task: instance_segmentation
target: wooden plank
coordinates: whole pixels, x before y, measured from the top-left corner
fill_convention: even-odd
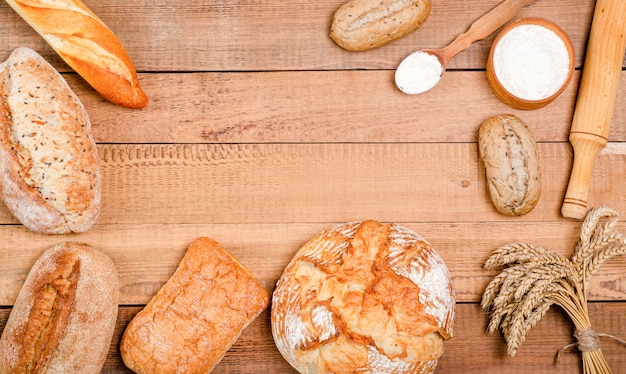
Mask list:
[[[257,71],[361,69],[394,69],[401,60],[412,51],[427,47],[441,47],[453,40],[455,36],[466,31],[472,22],[498,4],[501,0],[473,0],[470,5],[453,0],[438,0],[434,2],[430,16],[422,28],[408,36],[378,49],[359,53],[346,51],[335,45],[328,36],[332,15],[345,0],[291,1],[270,0],[266,1],[242,0],[227,2],[192,1],[181,5],[167,1],[136,1],[112,0],[104,2],[85,0],[86,4],[115,32],[129,52],[139,71]],[[594,0],[562,0],[557,3],[541,1],[521,11],[518,17],[544,17],[557,23],[570,35],[577,51],[577,66],[581,65],[593,8]],[[0,32],[0,59],[18,46],[29,46],[40,51],[64,72],[69,70],[35,32],[3,2],[0,6],[0,23],[7,32]],[[450,69],[466,68],[473,69],[483,68],[495,34],[478,42],[451,62]]]
[[[145,304],[172,275],[190,242],[200,236],[208,236],[218,241],[247,267],[269,292],[273,291],[276,282],[297,250],[316,234],[338,222],[323,223],[260,224],[243,224],[113,225],[97,225],[87,233],[64,236],[41,236],[19,227],[0,226],[0,235],[3,239],[0,243],[0,305],[12,305],[32,265],[45,249],[58,242],[72,240],[86,242],[108,254],[116,265],[120,281],[120,304]],[[498,246],[520,241],[541,246],[564,256],[570,257],[578,240],[581,225],[576,222],[463,222],[407,222],[403,224],[425,237],[442,256],[452,275],[458,302],[478,302],[486,286],[498,272],[483,270],[483,263]],[[608,260],[591,280],[588,292],[590,300],[626,300],[626,255]],[[626,233],[626,223],[620,221],[615,232]]]
[[[533,111],[516,111],[499,102],[489,89],[483,72],[494,34],[455,57],[440,84],[426,95],[402,95],[393,84],[393,72],[402,58],[418,48],[443,46],[501,0],[436,0],[426,25],[407,37],[376,50],[356,53],[342,50],[327,37],[332,14],[345,0],[298,1],[250,0],[173,2],[163,1],[84,0],[123,41],[140,73],[140,82],[152,100],[146,110],[128,110],[104,101],[60,60],[49,46],[4,2],[0,3],[0,62],[17,46],[33,47],[61,71],[89,110],[103,165],[103,206],[99,221],[88,233],[59,236],[37,235],[23,228],[0,203],[0,332],[31,265],[48,246],[66,240],[84,240],[112,256],[120,276],[121,306],[116,332],[103,373],[128,373],[119,357],[118,342],[127,323],[170,277],[190,242],[198,236],[212,236],[243,262],[270,292],[293,254],[312,236],[335,223],[368,218],[403,223],[428,239],[443,257],[451,271],[458,298],[456,337],[448,343],[436,373],[537,373],[582,372],[578,354],[566,354],[558,367],[553,366],[554,353],[573,340],[571,326],[561,311],[552,309],[530,335],[516,358],[507,357],[501,334],[485,334],[486,316],[476,303],[495,273],[481,267],[493,249],[510,242],[525,241],[569,257],[577,240],[581,222],[561,218],[560,207],[573,157],[568,137],[595,0],[539,1],[520,12],[519,17],[539,16],[560,24],[574,41],[578,71],[565,93],[549,106]],[[512,218],[497,214],[489,200],[483,167],[477,155],[476,132],[484,119],[499,113],[515,113],[528,124],[539,143],[544,187],[539,205],[527,216]],[[589,197],[592,206],[607,205],[626,215],[626,201],[621,194],[626,166],[626,75],[623,70],[608,144],[595,163]],[[626,256],[609,260],[592,279],[589,289],[591,317],[595,329],[626,338]],[[214,372],[221,373],[295,373],[282,358],[271,340],[269,311],[265,312],[247,329]],[[626,365],[623,345],[603,339],[603,349],[615,374]],[[626,234],[626,220],[621,220],[615,230]]]
[[[538,142],[567,142],[577,93],[579,71],[563,94],[548,106],[537,110],[527,111],[513,109],[500,102],[489,88],[483,71],[449,71],[434,90],[422,95],[404,95],[393,84],[393,71],[342,71],[324,72],[207,73],[141,75],[142,85],[152,100],[145,110],[129,110],[106,102],[74,74],[66,77],[86,106],[92,120],[94,136],[99,143],[183,143],[352,142],[475,142],[478,128],[490,116],[505,113],[516,114],[529,126]],[[617,142],[626,141],[626,127],[620,125],[626,121],[626,72],[622,72],[609,139]]]
[[[570,373],[581,372],[579,353],[565,353],[560,356],[559,365],[554,365],[555,354],[561,347],[574,341],[572,334],[572,326],[564,314],[556,307],[549,311],[534,329],[530,331],[516,358],[506,355],[506,345],[500,333],[489,334],[485,332],[487,320],[485,315],[476,304],[458,304],[454,331],[455,337],[446,343],[444,355],[439,361],[436,373],[465,373],[498,374],[503,373],[524,374],[530,371],[537,374],[550,373]],[[282,357],[276,348],[271,336],[269,311],[265,311],[245,330],[235,344],[216,367],[213,373],[296,373]],[[604,332],[619,336],[626,336],[626,303],[591,303],[589,308],[594,328],[599,332]],[[141,306],[120,308],[114,337],[102,373],[131,373],[123,364],[119,351],[119,343],[125,327]],[[602,350],[609,364],[616,374],[626,366],[626,357],[623,353],[623,346],[609,339],[602,338]],[[1,331],[11,309],[0,309],[0,329]]]
[[[560,206],[569,177],[572,155],[569,143],[540,143],[539,148],[542,171],[542,195],[536,208],[524,216],[512,218],[501,215],[494,209],[489,197],[482,163],[479,159],[476,144],[470,143],[400,144],[227,144],[99,145],[103,177],[102,208],[98,224],[225,223],[247,223],[340,222],[366,218],[403,222],[495,221],[500,220],[533,221],[562,221]],[[626,212],[626,201],[614,191],[622,183],[626,162],[626,146],[621,143],[611,143],[596,159],[590,189],[589,206],[607,205],[621,212]],[[18,223],[4,206],[0,206],[0,223]]]

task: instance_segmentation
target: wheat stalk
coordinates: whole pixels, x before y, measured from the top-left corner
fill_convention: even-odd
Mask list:
[[[502,269],[485,288],[481,302],[481,307],[489,312],[489,322],[487,328],[489,332],[501,331],[507,344],[508,354],[514,357],[525,340],[527,334],[539,321],[552,305],[557,305],[563,309],[572,321],[576,329],[577,346],[582,353],[583,369],[584,374],[611,374],[600,348],[597,334],[592,330],[587,305],[586,287],[592,274],[608,259],[618,255],[626,254],[626,240],[619,234],[612,232],[618,221],[616,211],[606,207],[591,209],[581,227],[580,238],[570,259],[551,252],[539,246],[525,243],[513,243],[498,247],[486,261],[484,267],[491,270]],[[603,224],[599,223],[603,219],[609,219]]]
[[[604,248],[596,253],[589,261],[586,265],[586,273],[590,276],[606,261],[611,258],[620,255],[626,255],[626,244],[623,240],[620,243],[611,245]]]

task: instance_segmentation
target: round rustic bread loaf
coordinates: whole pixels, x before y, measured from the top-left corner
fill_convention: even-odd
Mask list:
[[[298,251],[281,276],[273,294],[271,314],[272,333],[277,347],[286,360],[301,373],[432,373],[443,350],[444,341],[451,338],[455,309],[455,294],[446,265],[431,245],[413,231],[397,224],[384,224],[374,221],[364,221],[338,225],[319,234]]]

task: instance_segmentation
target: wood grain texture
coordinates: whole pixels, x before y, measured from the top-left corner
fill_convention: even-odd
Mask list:
[[[560,356],[559,366],[554,365],[555,354],[561,347],[572,342],[572,329],[563,312],[557,308],[551,309],[540,323],[541,328],[532,331],[516,357],[507,357],[505,344],[501,334],[497,333],[489,334],[484,331],[488,320],[480,308],[474,304],[458,304],[457,309],[458,316],[455,326],[455,337],[446,343],[444,355],[440,359],[436,373],[456,374],[461,373],[505,373],[526,374],[530,370],[534,373],[572,373],[581,371],[579,353],[565,353]],[[282,357],[276,348],[271,337],[268,311],[259,316],[243,333],[236,343],[212,373],[296,373]],[[593,303],[590,307],[590,314],[598,331],[608,331],[620,335],[626,335],[626,309],[624,305],[608,303]],[[113,373],[126,372],[120,361],[116,346],[127,323],[139,309],[130,307],[121,309],[115,337],[112,344],[104,373]],[[602,339],[602,350],[609,359],[609,364],[620,374],[619,368],[626,367],[626,355],[621,354],[623,349],[618,342]],[[476,342],[470,346],[467,341]],[[526,369],[515,369],[521,367]]]
[[[568,143],[538,143],[542,173],[542,194],[539,202],[532,212],[516,219],[507,218],[497,213],[490,200],[486,184],[484,166],[479,159],[477,145],[473,143],[329,144],[219,144],[99,145],[103,178],[102,210],[97,224],[194,223],[245,223],[338,222],[369,218],[397,222],[424,221],[438,222],[461,221],[547,221],[562,222],[559,211],[571,164],[572,155]],[[591,206],[607,205],[626,213],[626,201],[615,189],[620,185],[626,165],[626,146],[621,143],[610,143],[597,159],[590,195]],[[17,223],[5,207],[0,206],[0,223]]]
[[[562,353],[557,367],[554,363],[556,352],[565,345],[573,341],[572,328],[562,311],[556,308],[550,310],[535,330],[531,331],[516,357],[507,356],[505,344],[501,334],[484,332],[487,320],[482,310],[475,304],[458,304],[457,309],[458,316],[455,326],[455,336],[445,344],[445,353],[439,361],[436,373],[498,374],[502,373],[525,374],[531,371],[538,374],[549,373],[575,373],[581,371],[579,353]],[[213,373],[271,373],[291,374],[296,373],[282,357],[275,346],[271,336],[269,314],[266,310],[245,330],[235,344],[215,368]],[[591,303],[590,314],[595,328],[600,332],[608,332],[619,335],[626,335],[626,305],[612,303]],[[138,305],[120,308],[116,329],[102,373],[133,373],[125,368],[119,354],[119,343],[124,330],[129,321],[141,309]],[[602,338],[602,348],[616,374],[620,369],[626,367],[626,355],[622,354],[623,349],[618,342]],[[0,331],[8,317],[11,309],[0,309]]]
[[[333,12],[343,4],[343,0],[325,0],[314,2],[304,0],[280,1],[233,0],[217,2],[205,0],[186,1],[182,7],[173,2],[140,0],[130,3],[123,0],[84,0],[86,4],[116,33],[130,54],[138,71],[186,71],[262,71],[364,69],[394,69],[403,58],[416,49],[442,47],[452,41],[455,36],[464,32],[479,17],[498,4],[501,0],[472,0],[469,5],[452,0],[439,0],[433,6],[430,17],[420,29],[406,37],[381,48],[361,53],[346,51],[336,46],[328,36]],[[584,51],[594,0],[562,0],[558,2],[540,1],[520,12],[519,17],[539,15],[557,22],[569,34],[578,50]],[[0,5],[0,23],[15,33],[0,33],[0,57],[20,44],[30,46],[68,70],[45,44],[5,3]],[[449,65],[449,69],[484,68],[490,46],[495,37],[495,33],[458,56]],[[577,67],[583,62],[577,54]]]
[[[88,109],[102,162],[103,182],[102,213],[96,225],[86,233],[50,237],[29,232],[0,203],[0,331],[32,263],[50,245],[67,240],[82,240],[112,256],[120,276],[121,307],[116,332],[103,373],[128,373],[119,357],[118,344],[126,324],[172,275],[190,242],[200,236],[211,236],[242,261],[270,292],[292,256],[310,238],[333,224],[365,219],[403,223],[431,241],[450,269],[458,296],[456,335],[448,344],[436,373],[580,373],[580,356],[567,353],[556,368],[553,364],[555,351],[572,341],[572,326],[558,309],[551,310],[529,335],[517,358],[508,358],[501,334],[485,334],[486,316],[478,305],[483,289],[495,274],[481,267],[497,246],[519,241],[536,244],[563,255],[571,254],[579,236],[580,222],[563,218],[559,212],[572,165],[572,148],[568,140],[595,0],[542,0],[522,10],[518,17],[543,17],[558,24],[568,33],[575,46],[577,71],[566,91],[547,107],[530,111],[514,110],[497,100],[487,85],[484,68],[495,33],[454,57],[438,87],[421,96],[404,95],[395,87],[393,76],[398,63],[415,49],[444,47],[501,0],[437,0],[425,25],[412,34],[386,46],[362,53],[342,50],[327,36],[333,12],[345,1],[223,0],[157,1],[84,1],[120,38],[138,70],[140,83],[151,101],[145,110],[128,110],[105,101],[79,77],[56,54],[5,2],[0,3],[0,61],[21,45],[37,50],[60,71]],[[512,112],[526,122],[539,144],[543,189],[539,204],[527,215],[514,218],[499,215],[491,204],[476,141],[478,128],[486,118]],[[626,110],[626,73],[621,70],[608,145],[599,153],[592,175],[589,198],[591,206],[607,205],[626,216]],[[592,323],[597,330],[626,338],[626,255],[608,260],[591,281],[589,292]],[[219,373],[294,373],[272,343],[267,310],[247,329],[214,372]],[[616,342],[602,340],[604,354],[616,374],[626,369],[626,350]],[[615,230],[626,235],[626,220],[622,217]]]
[[[483,121],[498,113],[515,113],[529,125],[538,142],[567,141],[578,87],[579,71],[564,93],[548,106],[537,110],[523,111],[511,108],[500,102],[488,87],[484,71],[447,71],[438,86],[424,95],[404,95],[393,84],[393,71],[350,71],[229,73],[145,74],[140,75],[142,86],[151,98],[151,104],[143,111],[130,111],[107,103],[75,76],[67,76],[68,81],[86,105],[91,117],[96,141],[106,143],[158,143],[166,139],[171,143],[357,142],[475,142],[478,128]],[[626,105],[626,73],[622,72],[617,97],[613,123],[625,123],[626,112],[620,109]],[[612,126],[609,141],[626,141],[626,129],[622,126]]]
[[[173,273],[190,243],[199,236],[207,236],[214,239],[244,264],[270,293],[286,266],[298,249],[318,233],[340,222],[322,222],[320,223],[276,224],[259,223],[187,224],[97,225],[87,233],[58,237],[40,236],[19,227],[7,226],[0,227],[0,236],[6,239],[0,244],[0,305],[12,305],[30,268],[40,254],[48,247],[63,240],[77,240],[85,242],[106,253],[114,260],[120,279],[120,304],[146,304]],[[522,241],[538,245],[565,256],[571,256],[578,239],[580,227],[577,222],[495,222],[454,223],[446,222],[403,222],[405,226],[411,228],[428,240],[443,258],[450,270],[459,302],[478,302],[486,285],[497,273],[483,269],[483,264],[493,250],[502,245]],[[607,261],[591,280],[588,293],[591,300],[622,300],[626,298],[626,257],[622,256]],[[616,230],[626,233],[626,224],[620,223]]]

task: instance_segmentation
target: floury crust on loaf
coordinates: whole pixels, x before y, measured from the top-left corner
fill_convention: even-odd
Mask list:
[[[85,108],[60,74],[36,52],[27,48],[17,48],[0,67],[0,194],[7,207],[25,226],[36,232],[47,234],[60,234],[86,231],[96,222],[99,212],[101,193],[101,179],[97,149],[91,131],[91,124]]]
[[[44,252],[32,267],[18,295],[0,339],[0,374],[54,373],[93,374],[100,373],[105,362],[114,332],[119,302],[119,281],[114,263],[106,254],[85,243],[77,242],[66,242],[54,245]]]
[[[443,351],[444,341],[451,338],[455,309],[455,294],[446,265],[430,244],[414,232],[398,224],[384,224],[374,221],[364,221],[338,225],[318,235],[301,248],[284,271],[273,294],[271,314],[272,332],[277,347],[286,360],[301,373],[365,373],[424,374],[433,372]]]

